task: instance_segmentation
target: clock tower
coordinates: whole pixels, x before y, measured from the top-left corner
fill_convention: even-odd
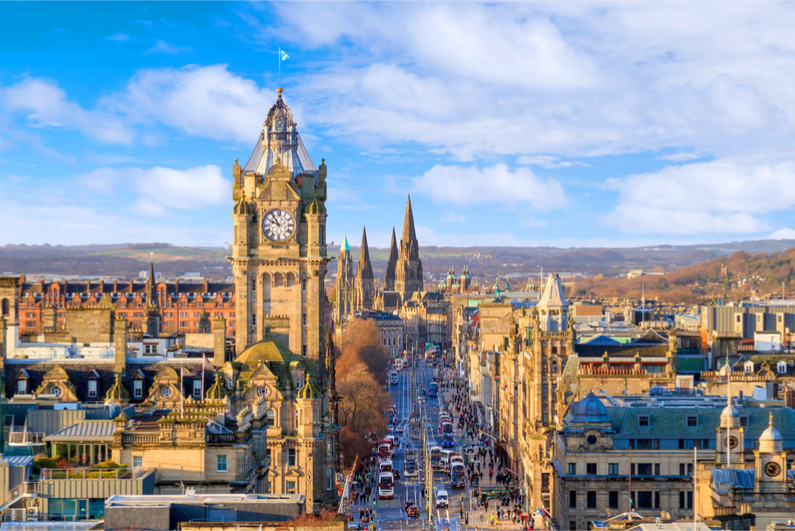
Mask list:
[[[277,101],[269,112],[251,156],[245,166],[241,167],[236,160],[233,167],[235,204],[232,217],[234,229],[231,261],[236,285],[236,304],[235,319],[236,351],[239,355],[248,347],[268,336],[285,345],[295,354],[309,359],[322,360],[324,356],[324,283],[328,259],[326,253],[326,167],[324,162],[318,168],[313,164],[299,134],[291,112],[284,102],[279,87]]]

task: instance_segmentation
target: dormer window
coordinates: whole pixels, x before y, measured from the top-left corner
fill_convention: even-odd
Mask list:
[[[749,374],[753,373],[754,369],[754,363],[751,361],[747,361],[744,365],[744,373]]]
[[[257,394],[262,397],[267,396],[268,392],[268,391],[267,387],[259,387],[257,390]]]
[[[98,381],[96,380],[89,380],[88,383],[88,397],[91,398],[96,398],[98,395]]]
[[[650,424],[650,417],[647,415],[640,415],[638,418],[638,427],[641,428],[649,428]]]
[[[139,379],[138,380],[134,380],[134,392],[133,394],[135,398],[142,398],[143,394],[143,381]]]
[[[171,396],[172,392],[171,388],[167,387],[166,387],[162,389],[162,396],[166,397],[167,398]]]
[[[62,392],[60,388],[58,387],[54,387],[52,390],[51,394],[57,397],[59,397],[60,396]]]
[[[196,399],[200,399],[202,395],[202,381],[198,379],[196,379],[193,383],[193,397]]]
[[[781,374],[785,374],[787,371],[787,363],[784,361],[779,361],[777,364],[777,373]]]
[[[27,394],[27,380],[23,379],[19,379],[21,380],[17,380],[17,394]]]

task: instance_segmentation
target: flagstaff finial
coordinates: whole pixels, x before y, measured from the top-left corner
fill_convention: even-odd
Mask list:
[[[281,100],[282,94],[284,89],[281,87],[277,87],[276,90],[278,94],[278,96]]]
[[[769,428],[773,429],[773,415],[772,410],[769,414]]]

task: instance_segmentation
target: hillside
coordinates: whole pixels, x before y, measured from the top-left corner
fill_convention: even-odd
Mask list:
[[[779,252],[750,254],[744,251],[738,251],[730,255],[709,260],[699,264],[685,267],[658,276],[646,275],[634,278],[620,278],[601,275],[578,280],[572,288],[575,295],[580,296],[629,297],[640,298],[643,290],[647,299],[658,297],[661,301],[674,302],[692,302],[709,300],[714,297],[734,300],[752,296],[779,296],[784,288],[785,296],[792,297],[795,286],[795,247]]]

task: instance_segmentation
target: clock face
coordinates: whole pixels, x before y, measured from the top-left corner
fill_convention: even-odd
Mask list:
[[[728,447],[733,450],[734,449],[738,446],[738,439],[734,436],[729,436],[724,442],[724,444]]]
[[[770,462],[765,466],[764,470],[766,474],[770,477],[775,477],[779,475],[781,471],[781,468],[779,464],[774,462]]]
[[[271,240],[279,242],[287,240],[295,232],[295,220],[291,214],[286,211],[279,209],[275,209],[270,211],[264,216],[262,224],[263,233]]]
[[[277,129],[278,128],[282,128],[284,121],[282,119],[278,119],[276,122]]]

